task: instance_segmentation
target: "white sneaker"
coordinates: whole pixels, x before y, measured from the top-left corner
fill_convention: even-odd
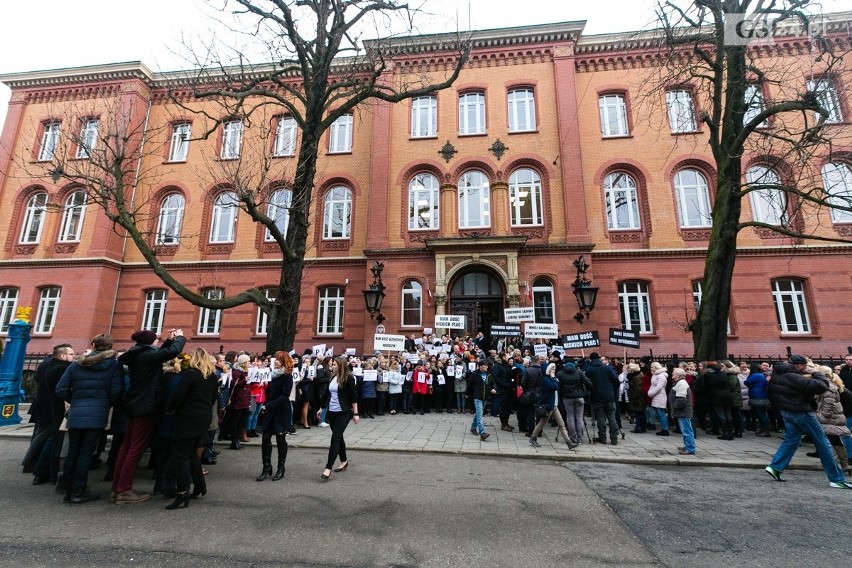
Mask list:
[[[329,427],[329,424],[323,421],[318,424],[319,427],[325,428]]]
[[[852,483],[845,481],[841,482],[829,482],[829,487],[832,488],[848,489],[852,489]]]

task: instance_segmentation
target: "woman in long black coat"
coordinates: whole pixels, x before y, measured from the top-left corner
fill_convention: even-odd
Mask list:
[[[206,494],[206,487],[197,448],[202,447],[206,440],[213,405],[218,395],[218,386],[213,359],[203,348],[197,348],[189,357],[186,368],[182,369],[180,379],[167,404],[167,413],[175,413],[174,437],[172,444],[172,461],[177,481],[177,493],[174,501],[165,508],[169,509],[188,507],[190,479],[194,482],[193,497]]]
[[[271,437],[275,435],[278,452],[278,458],[277,471],[271,480],[275,481],[280,480],[284,475],[288,446],[286,438],[292,416],[292,408],[289,397],[293,387],[293,371],[294,363],[288,352],[278,351],[272,363],[271,380],[267,389],[267,400],[265,404],[265,413],[262,423],[262,433],[261,446],[263,471],[255,480],[262,481],[273,474],[271,462],[272,448]]]

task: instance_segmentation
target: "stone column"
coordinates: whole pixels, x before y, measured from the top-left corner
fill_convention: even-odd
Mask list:
[[[504,181],[494,181],[491,186],[490,196],[491,202],[491,218],[492,234],[496,236],[506,236],[510,234],[510,226],[508,202],[508,184]]]
[[[455,184],[447,183],[441,185],[440,190],[440,237],[451,237],[456,235],[456,231],[458,224],[458,209],[457,188]]]

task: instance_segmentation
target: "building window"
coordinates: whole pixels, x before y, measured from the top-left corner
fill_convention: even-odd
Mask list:
[[[223,123],[223,128],[221,154],[221,159],[234,159],[238,158],[240,154],[243,130],[243,123],[238,120],[231,120]]]
[[[826,76],[815,79],[808,80],[807,85],[808,92],[815,93],[821,107],[828,111],[828,116],[825,120],[826,123],[838,123],[843,121],[841,105],[836,86],[831,77]],[[815,119],[818,120],[821,115],[815,113]]]
[[[653,333],[653,327],[650,308],[650,301],[647,282],[623,282],[618,284],[619,312],[620,310],[622,329],[637,330],[641,333]]]
[[[532,289],[533,299],[533,305],[535,312],[535,319],[536,323],[546,323],[551,324],[556,323],[555,312],[554,288],[551,282],[544,278],[539,278],[534,281]]]
[[[268,323],[268,314],[263,311],[260,307],[258,306],[256,331],[256,335],[263,336],[267,335]],[[264,288],[263,292],[267,300],[274,302],[277,296],[277,288]]]
[[[76,152],[76,158],[81,159],[86,159],[90,157],[92,152],[96,147],[99,123],[99,119],[87,119],[82,122],[81,129]]]
[[[151,290],[146,293],[141,328],[154,331],[159,335],[161,333],[167,304],[167,290]]]
[[[61,291],[59,287],[48,287],[41,290],[33,332],[43,334],[51,333],[55,325],[60,299]]]
[[[516,132],[533,131],[537,129],[536,121],[534,91],[530,88],[513,90],[508,93],[508,106],[509,132]]]
[[[412,98],[411,134],[411,138],[433,137],[437,135],[437,100],[435,96],[427,96]]]
[[[161,203],[158,220],[157,238],[156,243],[159,245],[175,245],[179,243],[185,202],[184,198],[181,194],[173,193],[166,196]]]
[[[463,229],[478,228],[490,228],[490,191],[489,182],[485,175],[478,171],[470,171],[462,175],[458,184],[459,206],[459,228]]]
[[[765,102],[761,85],[752,83],[746,86],[744,96],[744,100],[746,107],[743,119],[743,125],[747,124],[757,116],[761,112],[765,109]],[[764,128],[768,126],[767,120],[763,120],[757,127]]]
[[[609,230],[627,230],[640,228],[636,182],[630,175],[624,172],[615,172],[610,174],[605,178],[603,183],[606,203],[607,222]]]
[[[773,299],[779,327],[782,333],[793,333],[806,334],[811,333],[803,281],[790,279],[779,279],[772,282]]]
[[[288,189],[281,189],[274,192],[270,197],[267,209],[267,215],[274,223],[281,234],[285,236],[287,232],[289,223],[289,211],[292,200],[292,191]],[[265,231],[265,242],[274,241],[271,231],[267,228]]]
[[[461,135],[482,134],[486,133],[485,98],[485,94],[481,92],[472,92],[459,95],[459,132]]]
[[[706,179],[703,174],[694,169],[679,170],[675,175],[674,182],[680,216],[680,226],[684,228],[711,227],[711,214],[708,187]]]
[[[40,242],[41,235],[47,211],[47,202],[48,198],[47,193],[40,192],[31,196],[27,202],[24,214],[24,218],[19,242],[22,244],[35,244]]]
[[[416,281],[410,280],[403,285],[402,292],[402,326],[421,326],[422,322],[422,287],[420,283]]]
[[[342,334],[343,328],[344,289],[339,287],[329,287],[320,290],[318,308],[318,313],[317,334],[323,335],[332,334]]]
[[[746,177],[753,217],[754,221],[771,225],[781,226],[786,224],[786,195],[780,188],[780,180],[776,172],[772,169],[758,165],[748,169]]]
[[[332,124],[330,128],[329,145],[329,153],[346,153],[352,151],[353,129],[353,116],[350,114],[346,114],[337,118]]]
[[[80,190],[74,192],[67,198],[64,206],[60,232],[59,237],[59,242],[76,242],[80,241],[86,208],[87,196],[85,191]]]
[[[599,97],[599,108],[601,128],[601,132],[604,137],[621,136],[625,136],[629,134],[625,96],[622,94],[608,94]]]
[[[198,335],[218,335],[220,330],[221,318],[222,310],[218,309],[205,308],[201,308],[199,318]],[[207,289],[202,291],[202,296],[207,299],[216,300],[222,299],[224,293],[222,289],[217,288]]]
[[[169,161],[176,162],[186,161],[188,154],[191,132],[191,123],[180,123],[172,126],[171,142],[169,156]]]
[[[698,313],[701,303],[703,295],[703,281],[697,280],[692,282],[693,297],[695,310],[696,314]],[[729,336],[731,333],[731,329],[730,318],[727,318],[727,325],[726,332]]]
[[[847,164],[839,162],[829,162],[822,167],[822,174],[824,185],[824,190],[827,195],[828,202],[835,206],[852,208],[852,168]],[[847,210],[845,211],[832,206],[831,211],[831,218],[836,223],[848,223],[852,222],[852,211]]]
[[[280,117],[277,125],[274,145],[273,150],[273,156],[279,157],[286,156],[292,156],[295,154],[297,131],[296,120],[292,117]]]
[[[541,180],[537,172],[528,168],[522,168],[513,172],[509,179],[509,194],[512,226],[542,225],[543,221]]]
[[[226,243],[234,241],[238,206],[237,194],[231,191],[226,191],[219,194],[214,201],[212,216],[210,239],[209,243]]]
[[[43,123],[42,137],[38,157],[38,161],[48,161],[52,160],[58,144],[62,124],[58,121],[50,121]]]
[[[415,176],[409,183],[409,230],[427,229],[432,230],[439,228],[439,183],[437,178],[429,173],[422,173]]]
[[[15,317],[19,292],[18,288],[4,288],[0,290],[0,334],[7,334],[9,329],[9,325]]]
[[[671,90],[666,92],[666,98],[669,121],[672,133],[680,133],[695,132],[697,128],[695,117],[695,111],[692,92],[688,90]]]
[[[323,239],[348,239],[350,236],[350,222],[352,202],[351,192],[347,187],[339,186],[331,189],[325,196],[324,205]]]

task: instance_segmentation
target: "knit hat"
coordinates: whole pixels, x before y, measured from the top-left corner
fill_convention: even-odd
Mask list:
[[[243,354],[237,357],[237,363],[244,364],[244,363],[248,363],[252,360],[250,356],[246,354]]]
[[[798,355],[792,355],[788,360],[789,363],[795,365],[803,364],[807,364],[807,360],[804,356]]]
[[[157,335],[154,331],[148,330],[140,330],[132,334],[131,340],[138,344],[145,345],[152,345],[157,338]]]

